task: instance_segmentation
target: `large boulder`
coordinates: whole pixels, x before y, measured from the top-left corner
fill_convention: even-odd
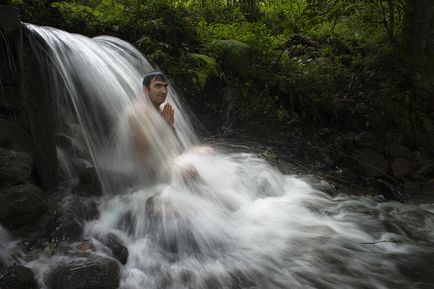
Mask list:
[[[37,220],[47,208],[47,200],[41,189],[30,183],[23,184],[5,187],[0,190],[0,223],[9,228],[13,229],[23,227],[27,225],[34,224]]]
[[[6,149],[0,147],[0,186],[10,185],[17,184],[21,183],[29,179],[32,171],[33,163],[33,157],[28,153],[22,151],[18,151]]]
[[[120,272],[118,263],[115,260],[98,256],[91,256],[90,258],[58,266],[49,274],[47,281],[48,288],[53,289],[116,289],[119,287],[120,279]]]
[[[68,218],[72,218],[77,220],[81,222],[95,219],[99,217],[98,202],[93,198],[89,198],[80,196],[72,195],[69,199],[69,201],[65,203],[64,210],[64,215],[68,217]]]
[[[412,171],[413,170],[412,163],[408,160],[404,158],[398,158],[394,159],[391,165],[391,169],[394,177],[401,178],[410,174]]]
[[[357,150],[353,153],[353,157],[358,163],[360,172],[372,177],[380,176],[385,174],[388,168],[388,162],[384,159],[382,155],[375,150],[370,148],[365,149]]]
[[[0,289],[37,289],[38,287],[34,274],[31,269],[22,266],[16,265],[4,268],[0,273]]]
[[[56,244],[60,242],[71,242],[78,241],[82,234],[83,229],[81,224],[76,220],[72,218],[67,218],[69,217],[65,216],[59,219],[56,223],[55,229],[50,232],[50,239]]]

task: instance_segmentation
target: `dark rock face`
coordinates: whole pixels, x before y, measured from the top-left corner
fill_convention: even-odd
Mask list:
[[[60,242],[75,242],[81,240],[84,222],[97,218],[99,216],[98,205],[97,201],[93,198],[89,198],[76,195],[71,195],[67,197],[64,196],[52,201],[60,205],[56,209],[56,217],[45,225],[45,237],[49,239],[56,244]]]
[[[368,132],[362,132],[362,133],[356,136],[354,140],[357,145],[363,147],[376,147],[378,144],[377,138],[372,133]]]
[[[28,118],[28,122],[34,148],[35,165],[37,172],[38,181],[43,189],[49,189],[53,187],[57,184],[59,171],[58,166],[57,153],[54,134],[56,126],[56,114],[55,103],[52,95],[46,91],[46,82],[49,65],[40,65],[46,61],[49,61],[45,54],[37,51],[36,46],[28,43],[29,38],[25,38],[23,46],[23,63],[25,63],[23,71],[23,90],[25,109]]]
[[[81,195],[92,195],[97,196],[101,195],[102,191],[102,188],[97,171],[94,167],[86,167],[81,170],[78,175],[79,179],[79,183],[73,189],[73,193]]]
[[[397,144],[392,144],[385,147],[385,153],[389,156],[393,158],[403,157],[407,157],[410,156],[410,151],[407,147]]]
[[[78,197],[71,199],[65,212],[65,215],[70,216],[75,219],[81,221],[87,221],[95,219],[99,217],[98,204],[93,198]]]
[[[388,165],[387,161],[383,157],[383,156],[376,151],[369,148],[367,149],[356,150],[353,154],[354,158],[359,162],[360,169],[362,169],[362,173],[373,177],[382,175],[387,171]]]
[[[78,262],[79,261],[59,266],[51,272],[48,278],[47,284],[50,289],[116,289],[119,287],[120,277],[120,273],[118,263],[112,259],[97,256],[93,256],[86,260]]]
[[[412,172],[412,165],[410,161],[406,159],[402,158],[398,158],[392,161],[391,168],[392,172],[395,177],[401,178],[408,175]]]
[[[71,138],[66,135],[62,134],[57,134],[59,135],[55,135],[55,137],[56,145],[68,152],[72,152],[73,146],[73,142]]]
[[[21,227],[35,223],[37,220],[47,208],[47,199],[43,195],[41,189],[32,184],[27,183],[19,185],[6,187],[0,190],[0,222],[7,227],[12,229]]]
[[[32,140],[29,134],[25,130],[25,129],[16,123],[0,118],[0,146],[7,148],[12,148],[19,151],[32,152]]]
[[[21,183],[29,179],[31,174],[33,163],[33,159],[31,155],[25,152],[5,149],[0,147],[0,186],[11,185]]]
[[[15,265],[3,269],[0,273],[0,289],[37,289],[38,287],[37,283],[34,277],[34,274],[31,269],[21,266]]]

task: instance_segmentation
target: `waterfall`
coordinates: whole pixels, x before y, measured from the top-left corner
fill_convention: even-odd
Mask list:
[[[223,145],[200,146],[187,115],[174,90],[170,88],[168,100],[175,108],[175,135],[143,95],[141,80],[144,73],[153,69],[147,60],[130,44],[112,37],[97,37],[92,39],[51,28],[39,27],[28,24],[27,29],[42,39],[52,70],[49,77],[58,101],[59,133],[72,138],[74,157],[86,159],[94,164],[104,185],[105,196],[101,199],[100,217],[86,224],[85,234],[91,238],[109,233],[115,234],[127,246],[129,253],[128,261],[121,269],[121,288],[268,288],[418,288],[404,273],[412,268],[413,257],[432,251],[432,230],[434,205],[406,205],[395,202],[383,202],[373,197],[359,197],[340,194],[332,196],[313,186],[304,177],[285,175],[253,153],[231,151]],[[149,145],[149,155],[145,163],[137,165],[137,159],[129,144],[129,117],[136,118]],[[107,171],[116,171],[133,179],[132,185],[121,190],[111,187]],[[61,155],[67,176],[74,175],[67,168],[68,158],[62,150]],[[190,177],[185,175],[185,168],[194,172]]]
[[[59,133],[67,135],[75,142],[76,154],[92,161],[97,168],[105,190],[111,191],[107,178],[112,177],[104,175],[105,169],[122,171],[130,175],[134,175],[135,179],[147,177],[135,165],[129,144],[127,116],[135,118],[140,124],[140,128],[148,140],[152,153],[147,161],[146,167],[159,171],[180,153],[181,147],[188,147],[195,143],[197,139],[172,88],[169,89],[168,100],[177,111],[175,128],[177,132],[177,139],[152,107],[148,99],[144,97],[141,84],[143,75],[153,69],[147,60],[130,44],[112,37],[97,37],[92,39],[52,28],[39,27],[27,23],[26,28],[43,40],[43,44],[33,38],[31,43],[38,52],[43,51],[48,55],[45,65],[49,65],[50,73],[47,77],[56,98],[59,120]]]

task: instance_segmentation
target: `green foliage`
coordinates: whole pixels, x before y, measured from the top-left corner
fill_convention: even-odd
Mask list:
[[[56,2],[52,4],[52,7],[57,8],[60,13],[65,16],[65,21],[64,26],[73,28],[78,27],[86,34],[95,34],[97,30],[97,27],[101,25],[98,18],[99,13],[95,10],[87,6],[79,4],[66,2]]]
[[[433,116],[427,114],[424,100],[416,99],[409,85],[405,85],[403,74],[404,68],[400,63],[399,42],[404,11],[402,0],[377,0],[373,1],[351,0],[192,0],[152,0],[148,1],[116,0],[61,1],[57,2],[45,1],[14,0],[23,11],[24,20],[44,24],[44,19],[51,19],[52,25],[71,31],[89,35],[106,34],[117,36],[137,45],[151,62],[166,72],[189,103],[218,112],[225,110],[238,115],[239,121],[257,119],[287,124],[295,121],[334,122],[359,113],[353,106],[359,102],[373,107],[400,129],[410,132],[415,126],[425,132],[432,132]],[[47,8],[38,12],[38,7]]]
[[[195,71],[196,74],[195,77],[196,84],[199,85],[201,89],[205,89],[206,82],[211,76],[219,74],[218,73],[218,71],[217,62],[215,58],[202,54],[194,53],[190,53],[190,57],[196,68]]]

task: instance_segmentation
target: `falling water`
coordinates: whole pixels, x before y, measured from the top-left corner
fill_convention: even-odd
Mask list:
[[[9,233],[0,225],[0,268],[2,265],[4,266],[13,264],[14,259],[11,253],[14,249],[15,245],[15,242],[13,242],[11,237]]]
[[[94,162],[105,185],[99,219],[87,223],[85,233],[89,237],[113,233],[126,244],[129,251],[128,261],[121,269],[121,289],[164,288],[419,288],[419,284],[410,279],[408,272],[423,254],[433,254],[433,205],[405,205],[394,202],[381,202],[375,198],[341,195],[331,196],[312,186],[303,177],[284,175],[252,153],[232,152],[220,146],[199,146],[186,114],[171,88],[168,101],[174,104],[176,112],[176,137],[144,96],[141,87],[141,79],[144,73],[153,69],[143,56],[129,44],[113,37],[99,37],[92,39],[54,29],[27,25],[28,30],[44,40],[53,70],[52,80],[58,78],[55,89],[63,121],[58,131],[74,139],[74,155]],[[139,162],[129,143],[130,133],[128,120],[131,116],[137,120],[148,145],[146,163]],[[122,189],[111,187],[110,181],[104,179],[106,171],[115,171],[136,180]],[[58,255],[38,261],[47,264],[67,257]],[[68,156],[61,152],[64,167],[68,166]]]

